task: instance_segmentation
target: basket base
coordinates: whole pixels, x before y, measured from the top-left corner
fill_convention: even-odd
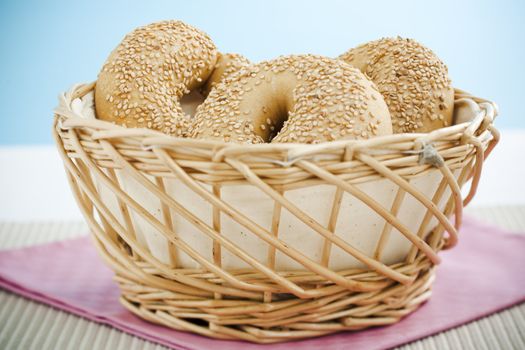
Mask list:
[[[372,292],[356,292],[346,291],[314,299],[301,299],[294,297],[285,300],[266,302],[239,298],[235,299],[221,299],[217,296],[209,298],[182,294],[163,289],[154,288],[117,276],[122,291],[121,302],[126,308],[143,319],[178,330],[191,332],[218,339],[234,339],[260,343],[273,343],[313,337],[348,330],[357,330],[374,326],[381,326],[396,323],[402,318],[415,310],[430,297],[432,284],[434,279],[434,267],[421,272],[413,284],[407,286],[395,283],[384,289]]]

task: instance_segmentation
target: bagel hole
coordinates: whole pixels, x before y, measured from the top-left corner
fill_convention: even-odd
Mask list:
[[[270,130],[268,140],[267,142],[271,142],[276,135],[280,132],[284,124],[288,118],[289,113],[288,110],[284,109],[283,110],[277,111],[275,115],[272,119],[272,126],[274,126],[274,130]]]
[[[192,117],[195,115],[197,107],[204,102],[205,98],[198,89],[194,89],[187,94],[183,95],[180,101],[181,107],[184,113]]]

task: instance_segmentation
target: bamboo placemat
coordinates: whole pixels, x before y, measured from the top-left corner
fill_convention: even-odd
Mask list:
[[[0,290],[0,349],[75,349],[158,350],[166,348],[113,329],[23,298]],[[525,349],[525,303],[517,306],[442,333],[406,345],[399,348],[404,350],[429,349]],[[87,227],[81,222],[0,222],[0,249],[7,249],[44,243],[73,237],[87,233]],[[482,208],[467,208],[466,213],[485,221],[512,231],[525,232],[525,206],[501,206]]]

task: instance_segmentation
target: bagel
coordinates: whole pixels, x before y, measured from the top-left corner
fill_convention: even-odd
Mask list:
[[[97,118],[129,127],[146,127],[176,136],[184,136],[189,125],[189,117],[182,110],[180,100],[182,96],[203,85],[211,74],[217,60],[217,49],[207,34],[180,21],[163,21],[138,28],[128,34],[110,55],[99,74],[95,89],[95,105]]]
[[[206,82],[201,88],[202,95],[207,96],[213,87],[233,74],[244,68],[248,67],[251,64],[250,61],[243,56],[239,54],[233,53],[219,53],[217,60],[211,75]]]
[[[396,38],[385,38],[363,44],[342,54],[339,58],[359,69],[373,81],[383,96],[391,114],[394,133],[413,132],[428,132],[440,128],[451,125],[453,118],[454,94],[446,65],[429,49],[414,40],[398,37]]]
[[[222,83],[216,85],[203,104],[198,107],[188,134],[191,137],[242,143],[285,142],[316,143],[344,138],[357,139],[368,138],[375,135],[391,134],[392,130],[390,117],[386,103],[372,82],[367,79],[360,71],[342,61],[325,57],[310,55],[280,56],[276,59],[249,66],[232,75]]]

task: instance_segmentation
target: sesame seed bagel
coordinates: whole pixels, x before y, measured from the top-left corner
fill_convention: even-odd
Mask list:
[[[339,58],[361,70],[374,82],[383,96],[389,108],[392,119],[394,133],[413,132],[428,132],[452,124],[454,99],[454,91],[451,85],[446,65],[429,49],[414,40],[397,37],[398,38],[385,38],[363,44],[342,54]]]
[[[372,82],[367,79],[359,70],[339,60],[313,55],[292,55],[279,58],[246,67],[215,86],[204,103],[198,107],[194,120],[189,132],[190,137],[220,140],[239,143],[286,142],[316,143],[344,138],[359,139],[392,133],[390,116],[385,101]]]
[[[99,74],[95,90],[95,105],[98,118],[129,127],[146,127],[177,136],[185,135],[189,122],[189,116],[185,115],[180,104],[181,97],[204,84],[211,74],[217,59],[216,47],[207,34],[180,21],[163,21],[138,28],[128,34],[110,55]]]
[[[251,64],[251,62],[243,56],[239,54],[233,53],[218,53],[218,57],[212,73],[206,82],[201,88],[202,94],[205,96],[207,96],[213,87],[217,84],[243,68],[245,68]]]

